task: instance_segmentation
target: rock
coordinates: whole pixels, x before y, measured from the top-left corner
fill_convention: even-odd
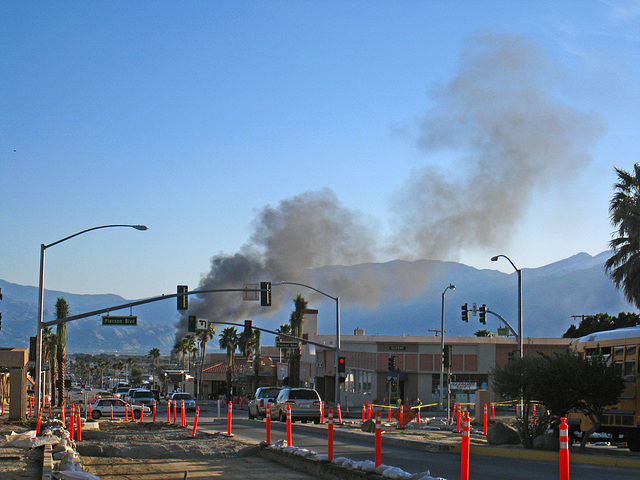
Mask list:
[[[368,419],[361,425],[361,429],[363,432],[374,433],[375,433],[376,424],[375,423],[372,419]]]
[[[533,449],[540,450],[555,451],[559,451],[559,437],[552,433],[545,433],[547,434],[540,435],[533,439],[532,445]]]
[[[492,445],[519,444],[520,440],[518,432],[512,427],[501,422],[497,422],[489,428],[487,434],[487,442]]]

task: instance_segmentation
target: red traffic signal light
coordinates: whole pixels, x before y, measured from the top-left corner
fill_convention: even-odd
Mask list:
[[[338,373],[345,373],[346,369],[346,366],[345,357],[339,357],[338,362]]]
[[[248,319],[244,320],[244,335],[245,337],[249,337],[252,336],[252,320]]]
[[[197,323],[195,315],[191,315],[189,316],[188,317],[188,332],[196,332],[196,323]]]

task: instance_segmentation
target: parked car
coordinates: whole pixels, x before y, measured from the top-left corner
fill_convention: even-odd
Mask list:
[[[92,411],[91,416],[95,421],[104,416],[110,417],[111,412],[111,408],[113,405],[113,415],[122,417],[125,416],[125,409],[128,403],[119,398],[100,398],[93,404],[91,406]],[[151,413],[151,409],[145,406],[137,405],[129,405],[129,413],[133,407],[134,418],[139,418],[142,410],[144,408],[144,414]]]
[[[283,388],[280,392],[274,403],[271,407],[271,415],[272,419],[277,419],[281,421],[286,421],[287,415],[287,406],[291,407],[291,415],[292,421],[298,420],[303,421],[314,421],[317,425],[320,421],[320,411],[321,399],[318,393],[315,389],[303,388]]]
[[[125,402],[130,403],[134,392],[140,389],[138,388],[129,388],[129,390],[121,397]]]
[[[184,399],[185,409],[188,410],[196,410],[196,403],[194,399],[191,394],[184,392],[175,392],[171,394],[170,400],[173,405],[176,401],[179,408]]]
[[[142,389],[136,389],[132,394],[130,401],[130,403],[138,405],[143,405],[152,406],[155,399],[154,395],[150,390]]]
[[[248,403],[248,415],[249,419],[260,418],[264,418],[266,415],[266,411],[267,405],[272,405],[282,388],[280,387],[259,387],[256,391],[253,399]]]
[[[131,387],[129,386],[120,386],[114,391],[115,395],[113,395],[117,398],[122,398],[129,391]]]

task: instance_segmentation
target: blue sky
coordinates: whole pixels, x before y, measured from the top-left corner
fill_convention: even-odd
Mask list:
[[[95,225],[128,223],[149,225],[148,232],[117,228],[92,232],[47,250],[45,287],[75,293],[115,293],[130,299],[175,292],[177,283],[196,287],[215,254],[231,255],[252,243],[259,214],[307,192],[331,192],[340,209],[353,213],[379,239],[370,255],[352,256],[353,261],[427,257],[510,271],[510,265],[490,262],[491,255],[506,254],[521,268],[541,266],[583,251],[594,255],[606,249],[612,229],[607,214],[617,167],[629,170],[640,158],[640,1],[457,1],[349,1],[147,2],[3,2],[0,7],[0,279],[26,285],[38,284],[39,247]],[[478,89],[478,76],[493,69],[478,45],[494,53],[507,43],[515,57],[527,51],[523,78],[533,77],[531,91],[547,105],[532,141],[551,158],[558,150],[544,141],[566,127],[572,144],[566,161],[511,172],[514,176],[495,175],[476,146],[483,133],[471,136],[464,127],[469,106],[452,91],[465,80]],[[450,202],[441,209],[461,208],[456,225],[435,236],[438,245],[421,248],[403,240],[415,220],[408,212],[421,216],[425,236],[435,224],[454,224],[442,214],[428,218],[432,209],[409,205],[422,177],[446,181]],[[515,184],[497,203],[520,205],[505,213],[493,204],[470,213],[466,207],[481,203],[493,190],[490,181]],[[503,101],[500,94],[488,103],[475,106],[474,123],[494,105]],[[551,111],[574,121],[545,122]],[[456,238],[448,248],[439,248],[450,234]],[[524,90],[504,95],[507,100],[528,93]],[[440,183],[430,185],[429,196],[437,195]],[[504,220],[493,225],[491,217],[504,214]],[[336,257],[335,262],[349,263],[349,257]],[[519,79],[508,84],[517,91]]]

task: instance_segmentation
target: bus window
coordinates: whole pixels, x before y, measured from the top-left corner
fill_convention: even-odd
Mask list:
[[[631,381],[635,381],[635,369],[636,361],[637,360],[634,359],[630,360],[626,360],[624,364],[624,374],[625,380]]]

